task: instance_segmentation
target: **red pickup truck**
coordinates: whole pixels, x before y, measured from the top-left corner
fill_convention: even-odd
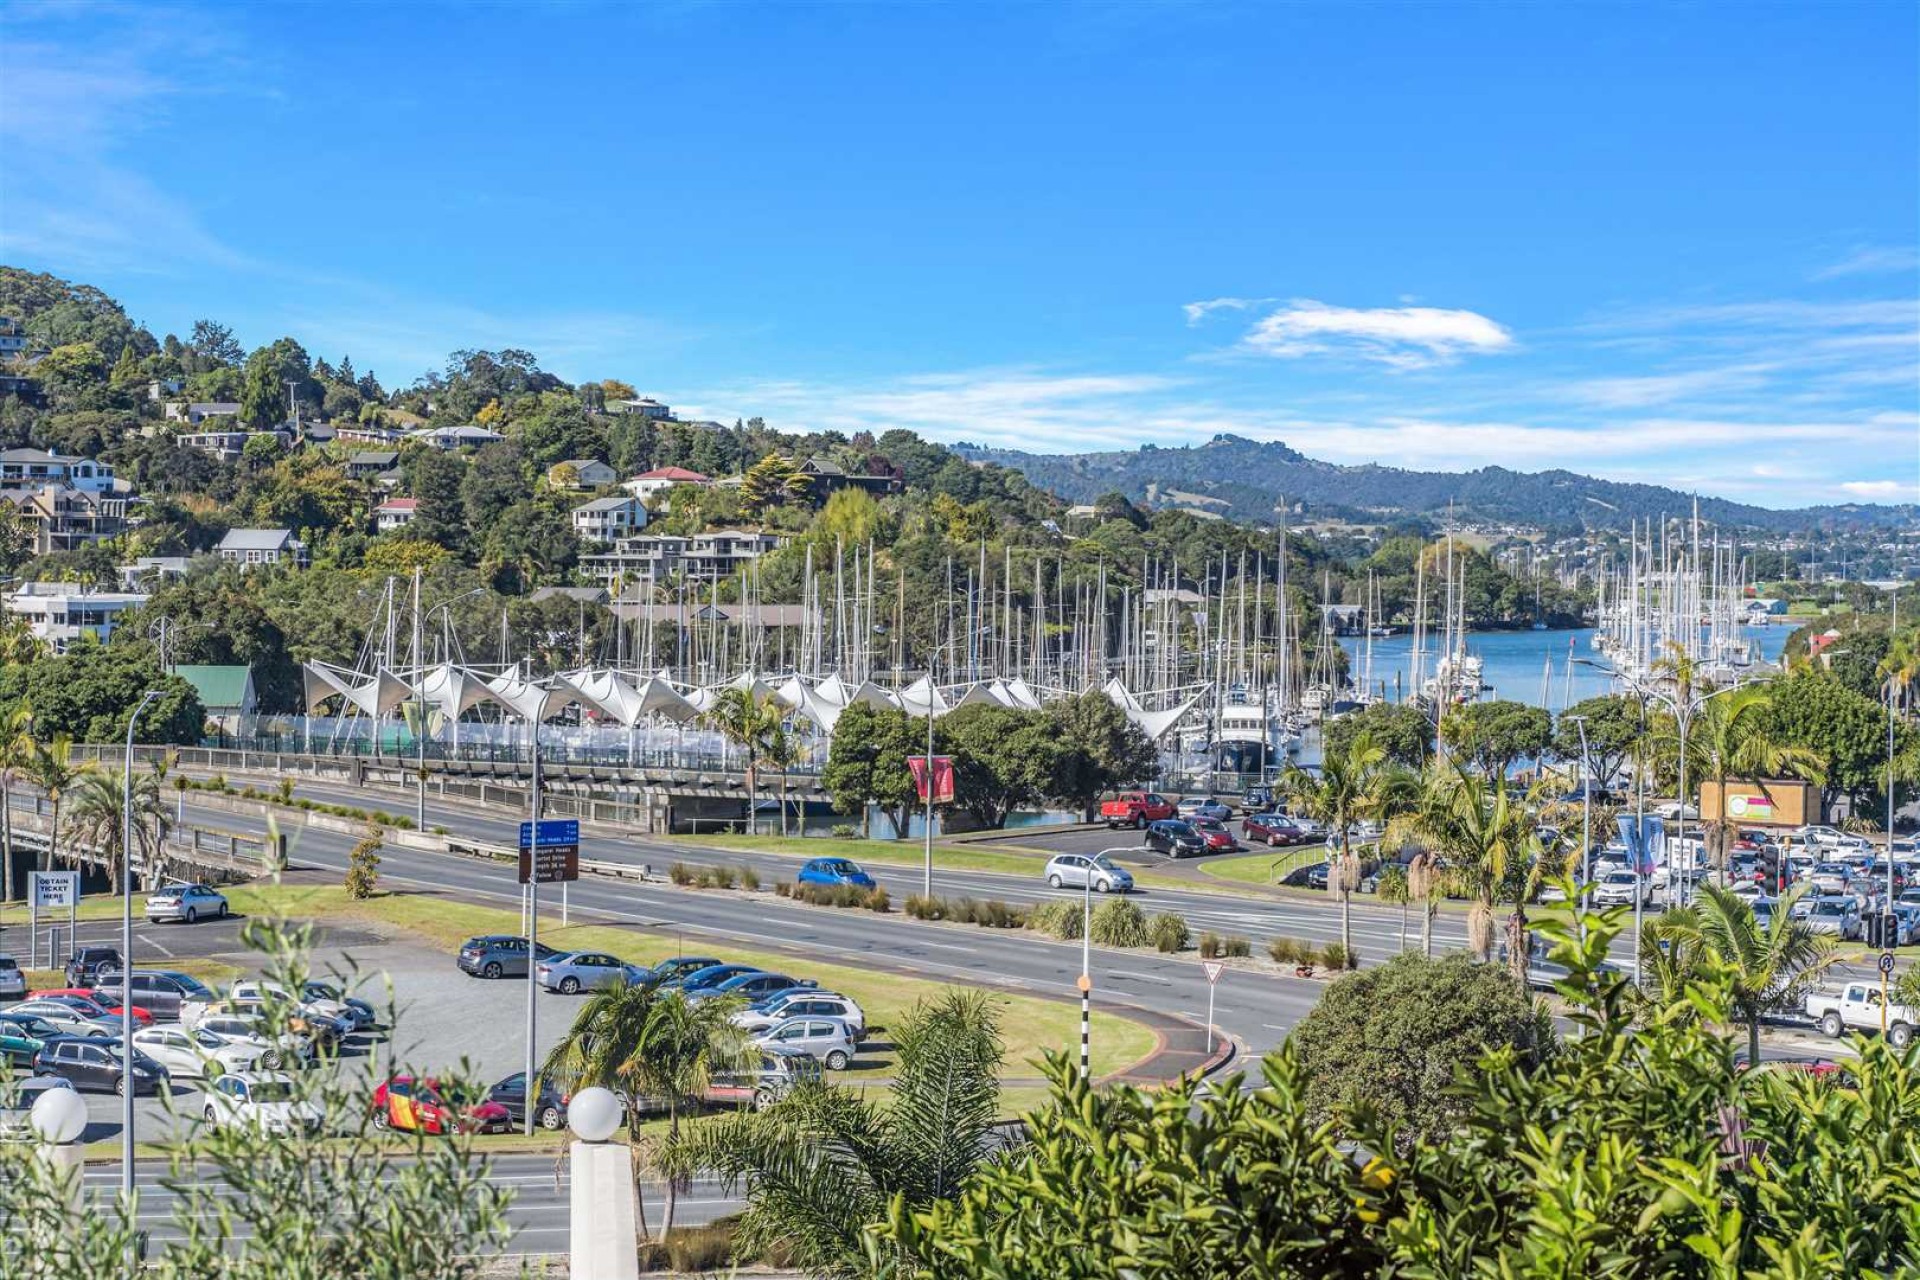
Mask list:
[[[1115,798],[1103,803],[1099,815],[1109,829],[1126,825],[1143,829],[1152,822],[1170,819],[1176,816],[1176,809],[1173,802],[1157,794],[1140,791],[1118,793]]]

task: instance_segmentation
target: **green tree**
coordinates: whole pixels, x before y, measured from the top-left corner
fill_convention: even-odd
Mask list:
[[[720,692],[704,719],[730,743],[741,751],[745,759],[747,828],[749,834],[757,834],[758,776],[759,768],[766,758],[769,741],[779,731],[782,714],[778,705],[770,698],[761,698],[748,688],[728,688]]]
[[[1556,1047],[1550,1019],[1498,969],[1477,963],[1461,952],[1437,960],[1411,954],[1398,955],[1386,964],[1338,979],[1288,1037],[1288,1044],[1308,1082],[1306,1105],[1316,1120],[1348,1121],[1362,1108],[1371,1109],[1372,1119],[1393,1125],[1403,1145],[1444,1139],[1461,1122],[1466,1102],[1451,1088],[1456,1076],[1474,1068],[1486,1054],[1505,1047],[1522,1066],[1538,1066]]]
[[[411,537],[440,544],[458,555],[464,554],[468,544],[463,485],[466,464],[456,456],[436,450],[423,451],[413,459],[410,476],[411,494],[417,499],[416,514],[407,529]]]
[[[1814,933],[1804,920],[1793,918],[1791,909],[1805,890],[1799,886],[1782,897],[1766,923],[1760,923],[1750,902],[1712,884],[1704,884],[1698,897],[1686,906],[1662,913],[1654,937],[1664,945],[1669,963],[1693,983],[1707,977],[1720,984],[1728,995],[1731,1013],[1747,1027],[1749,1062],[1760,1062],[1759,1029],[1762,1018],[1770,1013],[1799,1008],[1810,985],[1840,958],[1833,940]]]
[[[754,463],[745,473],[740,488],[741,509],[750,514],[757,514],[772,506],[782,505],[794,499],[796,486],[806,479],[791,460],[779,454],[771,453]]]
[[[1823,760],[1823,796],[1828,805],[1845,796],[1858,808],[1876,810],[1881,806],[1887,748],[1887,713],[1883,702],[1857,694],[1819,670],[1802,670],[1771,681],[1763,731],[1770,740],[1806,749]],[[1912,725],[1896,725],[1896,755],[1913,751],[1917,739]],[[1904,804],[1912,794],[1908,786],[1896,790],[1896,804]]]
[[[953,755],[955,803],[984,827],[1002,828],[1012,810],[1036,803],[1048,794],[1053,781],[1058,747],[1043,713],[1010,707],[975,705],[953,711],[937,720],[936,739],[942,753]]]
[[[256,429],[268,429],[291,419],[288,384],[293,382],[292,393],[302,404],[312,407],[320,404],[325,392],[311,377],[311,362],[304,348],[292,338],[284,337],[253,352],[246,360],[240,396],[240,421]]]
[[[1057,744],[1048,794],[1072,805],[1081,812],[1083,821],[1092,822],[1099,799],[1105,791],[1148,779],[1158,771],[1158,756],[1152,741],[1103,693],[1093,689],[1075,697],[1057,699],[1046,704],[1043,714]]]
[[[22,702],[34,708],[33,731],[42,741],[63,734],[82,742],[109,743],[125,737],[128,717],[148,689],[162,692],[141,718],[139,739],[152,743],[197,744],[205,726],[205,712],[191,683],[160,671],[151,648],[138,642],[107,646],[79,643],[60,655],[45,656],[26,664],[0,669],[0,714]]]
[[[1423,769],[1433,753],[1435,734],[1433,722],[1419,706],[1412,703],[1375,702],[1350,714],[1328,722],[1325,731],[1326,749],[1336,753],[1345,752],[1354,737],[1365,731],[1385,752],[1388,760],[1411,769]]]
[[[31,733],[31,707],[19,703],[0,716],[0,905],[11,900],[15,884],[14,845],[10,803],[5,802],[15,784],[28,776],[36,749]]]
[[[763,1113],[744,1113],[704,1124],[689,1134],[687,1160],[747,1190],[748,1206],[741,1218],[739,1246],[751,1257],[779,1243],[811,1275],[891,1274],[902,1259],[885,1248],[874,1258],[867,1227],[890,1214],[922,1211],[962,1192],[973,1173],[991,1163],[991,1130],[998,1113],[1002,1044],[993,1008],[983,993],[954,991],[909,1013],[892,1035],[899,1055],[885,1103],[837,1086],[806,1084]]]
[[[1693,780],[1716,783],[1724,811],[1726,788],[1731,781],[1761,786],[1768,779],[1794,775],[1818,782],[1823,764],[1815,750],[1776,739],[1769,731],[1767,713],[1773,697],[1765,685],[1747,685],[1709,697],[1689,725],[1689,773]],[[1705,840],[1714,867],[1724,870],[1737,824],[1723,813],[1705,826]]]
[[[73,740],[66,734],[57,734],[43,740],[36,738],[22,771],[26,779],[47,797],[51,805],[47,861],[44,870],[54,867],[62,827],[61,818],[62,802],[77,782],[93,772],[97,767],[92,760],[76,760],[72,754]]]
[[[348,897],[355,900],[365,900],[373,895],[377,887],[381,858],[379,852],[382,845],[381,832],[375,827],[370,827],[349,852],[344,884]]]
[[[126,788],[124,772],[95,768],[75,777],[68,799],[66,830],[71,858],[78,865],[81,848],[91,848],[102,856],[110,885],[122,885],[128,851],[123,839],[123,806]],[[145,865],[145,886],[151,891],[163,871],[162,856],[166,832],[171,825],[171,816],[163,802],[159,779],[150,773],[135,775],[131,796],[134,839],[133,851]]]
[[[1516,759],[1544,754],[1552,739],[1552,718],[1544,708],[1508,701],[1471,703],[1448,712],[1440,722],[1440,737],[1451,753],[1469,759],[1492,779],[1504,779]]]
[[[1390,818],[1413,803],[1419,793],[1416,780],[1405,768],[1390,763],[1385,747],[1364,730],[1352,737],[1341,752],[1329,751],[1317,773],[1291,764],[1281,776],[1280,787],[1304,814],[1328,825],[1330,843],[1337,841],[1339,853],[1329,867],[1328,883],[1341,902],[1341,941],[1347,955],[1353,955],[1351,936],[1351,894],[1360,882],[1358,862],[1351,846],[1352,827],[1362,820]]]
[[[878,807],[888,818],[896,838],[903,838],[918,800],[907,757],[925,753],[923,724],[896,708],[880,708],[860,701],[844,708],[835,724],[821,781],[837,813],[860,815],[864,834],[869,805]]]
[[[1528,944],[1525,904],[1536,890],[1542,864],[1530,798],[1515,799],[1506,786],[1456,760],[1432,765],[1423,777],[1417,804],[1400,819],[1400,829],[1442,859],[1473,900],[1468,922],[1469,946],[1485,961],[1492,957],[1494,904],[1503,893],[1514,903],[1508,924],[1509,959],[1518,982],[1525,987]]]
[[[1557,759],[1578,765],[1582,758],[1580,727],[1574,718],[1584,717],[1587,764],[1596,783],[1604,784],[1617,777],[1634,750],[1643,728],[1643,711],[1638,701],[1619,695],[1604,695],[1580,701],[1564,710],[1554,723],[1551,752]]]

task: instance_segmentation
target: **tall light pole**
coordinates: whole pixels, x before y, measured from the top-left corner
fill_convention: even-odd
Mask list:
[[[929,686],[930,695],[927,717],[927,739],[925,761],[926,797],[924,820],[924,861],[923,894],[930,899],[933,895],[933,833],[934,825],[933,802],[936,769],[934,751],[934,711],[932,703],[932,686],[930,681]]]
[[[162,690],[147,690],[130,715],[126,740],[123,781],[122,877],[123,914],[121,976],[122,1119],[123,1123],[121,1185],[124,1203],[131,1212],[134,1192],[134,1148],[136,1079],[133,1068],[134,1007],[131,999],[133,962],[132,891],[132,782],[134,737],[138,720],[147,707],[162,695]]]

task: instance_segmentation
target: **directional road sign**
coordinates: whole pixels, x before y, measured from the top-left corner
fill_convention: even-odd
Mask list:
[[[542,820],[538,824],[522,822],[520,831],[518,879],[520,883],[550,883],[577,880],[579,875],[579,825],[576,819]]]

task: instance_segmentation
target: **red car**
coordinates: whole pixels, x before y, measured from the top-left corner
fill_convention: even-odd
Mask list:
[[[1100,818],[1110,830],[1124,825],[1143,830],[1153,822],[1171,819],[1176,816],[1176,805],[1156,793],[1131,791],[1120,793],[1113,799],[1101,804]]]
[[[1262,842],[1270,846],[1288,846],[1307,842],[1307,835],[1285,815],[1274,813],[1247,815],[1242,821],[1242,835],[1246,840]]]
[[[394,1076],[377,1088],[372,1099],[372,1123],[379,1129],[443,1135],[453,1133],[498,1133],[512,1130],[509,1110],[501,1103],[486,1100],[472,1101],[456,1086],[430,1078]]]
[[[1217,819],[1207,818],[1190,819],[1190,826],[1205,840],[1207,852],[1230,852],[1240,848],[1239,843],[1225,825]]]
[[[28,993],[27,999],[57,999],[77,1009],[86,1017],[95,1018],[111,1017],[118,1020],[123,1014],[121,1004],[101,996],[100,992],[94,989],[69,988],[39,990]],[[153,1018],[150,1012],[137,1006],[132,1010],[136,1027],[144,1027],[152,1024]]]

